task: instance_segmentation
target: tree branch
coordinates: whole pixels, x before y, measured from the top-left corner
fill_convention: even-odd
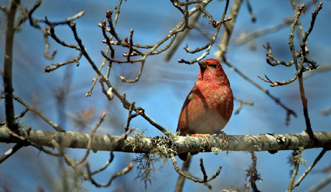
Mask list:
[[[91,148],[94,152],[99,151],[116,151],[136,153],[150,153],[154,151],[159,147],[166,148],[168,153],[175,153],[194,152],[192,153],[203,152],[236,151],[267,151],[290,150],[295,150],[299,147],[303,147],[305,149],[314,148],[331,147],[331,132],[313,132],[317,139],[315,143],[311,140],[306,132],[300,132],[302,133],[290,134],[278,134],[242,135],[229,135],[228,138],[227,143],[223,141],[221,137],[217,136],[212,137],[211,136],[208,143],[204,138],[194,137],[188,137],[178,136],[172,139],[168,138],[129,137],[125,140],[118,139],[121,136],[105,136],[95,135],[91,142]],[[86,149],[89,141],[90,135],[85,133],[71,132],[57,132],[21,129],[19,134],[23,137],[28,139],[28,141],[41,146],[54,147],[50,141],[54,140],[61,143],[63,148],[77,148]],[[11,136],[6,128],[4,126],[0,128],[0,143],[16,143],[18,140]]]
[[[9,7],[7,9],[8,13],[7,16],[6,37],[4,59],[4,70],[3,80],[5,96],[5,106],[6,122],[9,128],[13,131],[17,131],[17,125],[15,122],[14,114],[13,95],[12,77],[13,59],[13,51],[14,35],[16,31],[14,28],[15,18],[17,7],[17,5],[21,2],[18,0],[11,0],[10,3]]]

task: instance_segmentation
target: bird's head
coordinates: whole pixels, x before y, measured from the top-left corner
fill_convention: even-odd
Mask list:
[[[228,83],[228,80],[220,63],[215,59],[204,59],[204,60],[199,62],[200,69],[198,77],[198,80],[209,81],[216,81],[222,83]]]

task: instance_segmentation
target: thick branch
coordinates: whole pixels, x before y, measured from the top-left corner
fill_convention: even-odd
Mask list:
[[[214,54],[215,58],[220,61],[223,61],[223,57],[225,52],[226,52],[230,39],[231,36],[233,31],[238,14],[240,8],[242,3],[242,0],[234,0],[231,7],[231,11],[229,16],[230,18],[231,16],[232,20],[224,24],[225,26],[225,30],[221,38],[221,40],[218,49]]]
[[[7,21],[6,32],[5,52],[4,63],[4,73],[3,78],[5,97],[5,107],[6,121],[8,126],[12,131],[16,131],[17,127],[15,121],[14,115],[13,94],[12,79],[13,57],[13,48],[14,36],[15,32],[14,25],[17,6],[20,2],[19,0],[13,1],[15,0],[11,0],[8,9]]]
[[[140,153],[147,153],[155,151],[156,148],[160,147],[170,149],[167,151],[173,151],[178,153],[189,152],[218,152],[223,150],[226,151],[267,151],[288,150],[294,150],[301,146],[305,149],[312,148],[331,147],[331,132],[313,132],[316,137],[315,145],[306,132],[294,134],[282,134],[276,135],[272,134],[250,135],[229,135],[227,141],[229,142],[225,142],[218,136],[210,137],[208,143],[205,138],[195,137],[186,137],[178,136],[176,140],[171,140],[168,138],[151,138],[143,137],[137,138],[129,137],[125,140],[118,140],[119,136],[106,136],[95,135],[92,140],[91,149],[94,151],[116,151]],[[28,131],[24,129],[20,130],[21,135],[36,145],[53,147],[51,140],[61,143],[63,148],[87,148],[90,135],[85,133],[69,132],[56,132],[31,130],[28,135]],[[5,143],[14,143],[18,141],[9,134],[8,129],[1,127],[0,130],[0,142]]]

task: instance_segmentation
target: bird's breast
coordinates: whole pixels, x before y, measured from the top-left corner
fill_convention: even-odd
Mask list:
[[[224,128],[231,116],[233,108],[233,97],[231,89],[229,86],[219,86],[217,87],[209,86],[205,85],[200,87],[198,86],[195,92],[191,96],[191,100],[185,108],[183,108],[182,112],[179,119],[178,129],[185,134],[192,134],[196,133],[207,134],[213,134],[217,133]]]

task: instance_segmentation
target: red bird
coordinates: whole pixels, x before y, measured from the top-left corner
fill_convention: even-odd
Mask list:
[[[233,109],[233,95],[229,81],[220,63],[214,59],[206,59],[198,63],[200,67],[200,69],[196,83],[187,97],[182,107],[177,129],[181,136],[191,135],[192,136],[206,136],[200,134],[205,134],[209,135],[222,133],[221,132],[231,117]],[[188,153],[178,154],[179,158],[186,162]]]

